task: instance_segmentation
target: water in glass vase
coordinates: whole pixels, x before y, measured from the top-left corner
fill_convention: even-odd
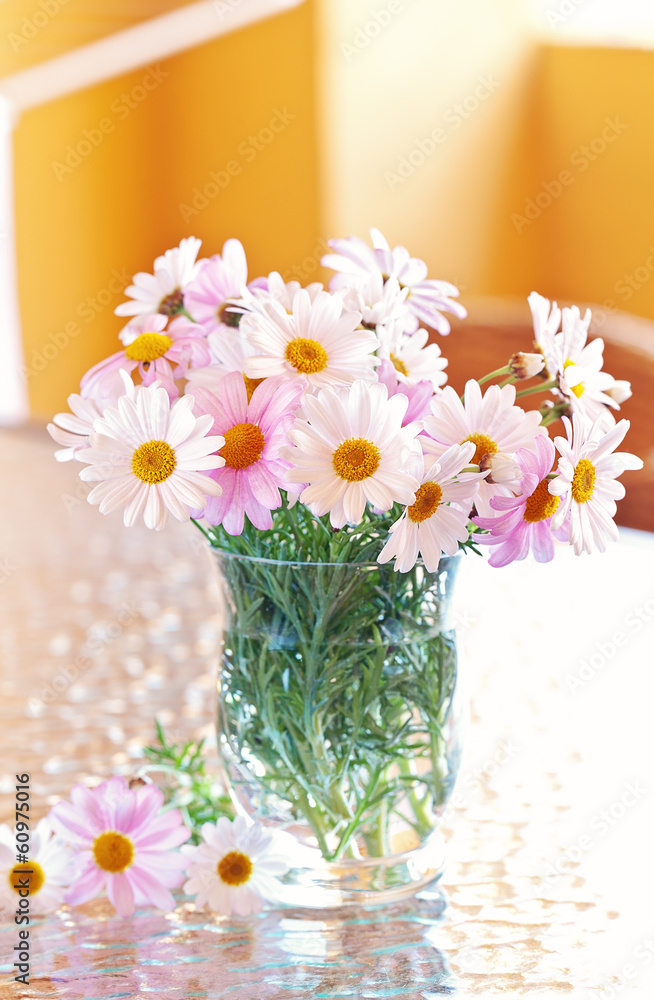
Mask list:
[[[298,906],[324,907],[398,899],[416,892],[441,874],[444,858],[438,822],[453,788],[460,759],[456,640],[448,619],[450,596],[460,557],[442,558],[437,574],[428,574],[420,564],[404,575],[376,563],[320,563],[280,561],[214,550],[224,583],[227,616],[223,647],[218,718],[219,746],[236,808],[258,821],[290,832],[309,850],[298,852],[298,863],[284,878],[283,902]]]

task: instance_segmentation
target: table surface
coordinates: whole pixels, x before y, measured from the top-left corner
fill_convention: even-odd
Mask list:
[[[627,530],[605,556],[574,558],[566,547],[545,567],[526,562],[495,571],[475,556],[465,559],[456,600],[462,664],[471,707],[463,769],[445,825],[450,857],[441,884],[408,903],[329,912],[269,910],[250,918],[221,917],[197,911],[183,897],[172,915],[145,908],[126,921],[115,916],[104,899],[37,919],[32,928],[31,986],[11,982],[15,925],[0,930],[0,997],[207,998],[400,998],[426,1000],[438,997],[653,997],[654,921],[648,905],[652,887],[652,622],[654,618],[654,537]],[[0,431],[4,470],[0,488],[0,747],[0,820],[11,820],[14,774],[29,771],[35,819],[80,780],[92,783],[112,773],[134,774],[142,745],[152,740],[156,714],[174,739],[213,737],[214,690],[219,626],[214,573],[193,525],[173,525],[162,534],[123,527],[119,516],[102,517],[87,501],[74,467],[54,463],[51,443],[42,430]]]

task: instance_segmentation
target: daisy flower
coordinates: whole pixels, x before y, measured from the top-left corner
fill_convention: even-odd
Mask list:
[[[446,282],[427,278],[427,265],[421,259],[411,258],[406,248],[399,246],[391,250],[387,241],[379,231],[374,228],[370,230],[373,248],[357,237],[328,240],[329,244],[337,253],[325,255],[321,260],[321,264],[338,272],[330,282],[330,288],[339,289],[350,285],[352,280],[372,274],[381,274],[384,281],[394,276],[402,289],[409,289],[406,301],[411,320],[406,332],[416,330],[421,322],[443,334],[450,333],[450,324],[442,314],[442,309],[462,318],[466,316],[466,310],[451,298],[459,295],[458,288]]]
[[[20,899],[19,890],[29,888],[29,908],[32,913],[50,913],[61,905],[64,893],[74,874],[72,863],[73,853],[61,838],[53,835],[52,827],[48,819],[42,819],[30,831],[30,859],[19,864],[16,860],[16,834],[5,824],[0,825],[0,909],[13,916]]]
[[[600,417],[604,418],[605,426],[610,426],[614,422],[608,408],[619,409],[619,402],[609,393],[616,381],[609,373],[602,371],[604,342],[600,337],[586,343],[591,314],[589,309],[582,320],[578,307],[563,308],[562,332],[554,338],[554,357],[559,377],[559,390],[568,398],[572,411],[581,413],[593,421]]]
[[[196,259],[202,240],[193,237],[181,240],[179,247],[168,250],[154,261],[154,275],[142,272],[133,275],[134,284],[127,287],[124,293],[133,299],[116,306],[115,315],[126,316],[157,313],[170,317],[179,314],[184,308],[184,288],[196,276],[199,266]]]
[[[72,460],[80,449],[88,447],[95,420],[102,416],[108,406],[115,406],[120,394],[133,394],[134,385],[130,377],[125,371],[121,371],[122,383],[122,392],[107,399],[86,398],[77,394],[71,394],[67,401],[72,413],[57,413],[47,428],[50,436],[64,448],[55,452],[55,459],[60,462]]]
[[[536,345],[544,357],[549,378],[554,378],[558,372],[558,366],[555,358],[554,339],[559,329],[561,318],[561,311],[554,301],[551,305],[549,300],[533,291],[528,297],[528,301],[531,311]]]
[[[442,553],[452,556],[458,551],[459,543],[468,539],[468,520],[479,483],[484,473],[466,473],[462,471],[470,462],[476,446],[471,442],[461,445],[452,445],[435,464],[425,457],[425,470],[413,503],[407,507],[401,516],[389,529],[389,537],[376,560],[383,564],[395,558],[395,571],[406,572],[413,568],[420,554],[428,572],[436,572]]]
[[[413,317],[406,304],[409,288],[401,288],[396,276],[391,276],[386,281],[380,271],[376,271],[353,280],[348,286],[342,289],[346,308],[360,312],[362,316],[362,323],[366,328],[376,330],[379,335],[381,329],[404,331],[413,326]]]
[[[121,385],[120,370],[131,373],[137,371],[143,385],[149,385],[156,380],[165,388],[171,399],[177,398],[179,391],[174,380],[185,378],[189,365],[200,366],[209,364],[211,359],[203,328],[181,316],[171,323],[164,334],[167,319],[161,316],[147,315],[129,325],[128,338],[136,335],[123,349],[98,363],[83,376],[81,383],[81,395],[87,397],[118,395]]]
[[[427,330],[421,329],[411,335],[401,333],[388,336],[383,330],[380,334],[380,347],[378,354],[381,358],[390,360],[396,369],[399,381],[412,385],[419,381],[430,381],[434,391],[446,383],[447,375],[443,372],[449,361],[441,356],[440,348],[436,343],[428,344],[429,334]]]
[[[523,560],[531,550],[538,562],[549,562],[554,556],[553,536],[561,540],[567,539],[568,528],[566,524],[555,533],[552,529],[552,516],[560,505],[559,497],[550,494],[548,477],[555,460],[555,448],[548,436],[538,436],[535,442],[535,452],[520,448],[516,453],[516,460],[520,468],[521,478],[518,488],[521,495],[512,497],[498,496],[491,499],[490,504],[496,514],[490,518],[477,517],[473,519],[477,525],[489,531],[490,535],[476,535],[476,540],[481,543],[496,546],[488,561],[492,567],[501,567],[515,560]]]
[[[437,457],[454,443],[462,444],[469,440],[476,445],[471,464],[480,465],[485,455],[501,455],[511,458],[519,448],[534,449],[537,436],[546,433],[546,429],[540,426],[541,415],[538,411],[525,411],[515,404],[516,393],[515,386],[490,386],[483,396],[479,384],[473,379],[466,383],[463,403],[452,387],[446,386],[438,397],[434,397],[431,404],[432,414],[424,419],[424,431],[434,440],[423,445]],[[478,515],[490,517],[494,511],[489,503],[492,496],[511,494],[510,487],[497,481],[498,477],[494,476],[492,483],[480,482],[476,503]]]
[[[124,777],[114,777],[92,789],[80,784],[71,789],[71,802],[62,801],[53,806],[49,817],[56,831],[78,851],[76,876],[66,894],[66,902],[74,906],[88,901],[105,889],[109,899],[121,916],[130,916],[137,905],[150,904],[168,911],[174,909],[175,902],[170,890],[182,884],[186,861],[176,849],[188,840],[192,832],[183,825],[180,811],[176,809],[159,814],[165,797],[155,785],[143,785],[131,791]]]
[[[201,828],[203,842],[197,846],[187,845],[181,849],[190,862],[187,881],[184,886],[184,893],[196,895],[195,904],[200,908],[208,905],[211,910],[220,914],[245,916],[261,910],[264,900],[274,901],[279,898],[281,887],[279,877],[287,872],[291,865],[294,838],[254,823],[240,815],[232,821],[222,816],[216,824],[206,823]]]
[[[248,269],[244,248],[238,239],[229,239],[224,243],[222,252],[200,262],[197,274],[184,288],[184,307],[196,322],[201,324],[207,332],[224,330],[226,326],[237,326],[240,320],[240,311],[230,310],[230,300],[240,299],[244,292],[247,282]]]
[[[407,470],[421,454],[410,430],[401,426],[408,403],[408,398],[398,393],[389,399],[386,385],[359,380],[347,389],[323,389],[315,397],[305,396],[301,404],[306,419],[297,419],[289,435],[294,447],[283,449],[282,454],[294,466],[287,474],[288,482],[308,484],[300,493],[300,500],[319,516],[329,512],[332,526],[337,528],[361,522],[367,501],[381,511],[388,511],[396,501],[406,504],[414,502],[419,480]]]
[[[580,414],[574,413],[571,421],[564,416],[567,438],[557,437],[554,442],[560,455],[556,478],[549,483],[549,492],[561,501],[553,517],[553,527],[560,527],[569,513],[570,517],[570,530],[569,539],[577,556],[584,552],[605,551],[607,541],[618,539],[618,530],[613,520],[616,510],[616,501],[625,495],[624,486],[615,479],[625,471],[641,469],[644,465],[641,459],[630,453],[614,453],[615,448],[622,442],[630,426],[629,421],[622,419],[606,433],[601,416],[592,424]]]
[[[291,315],[276,301],[269,299],[262,304],[262,312],[247,312],[241,320],[241,331],[254,347],[256,354],[246,361],[245,372],[250,378],[257,379],[280,375],[304,378],[314,390],[330,385],[348,385],[358,378],[375,379],[374,368],[379,362],[374,354],[379,342],[373,332],[358,328],[360,321],[360,313],[344,311],[342,297],[321,290],[312,301],[307,290],[301,289],[294,296]]]
[[[239,535],[243,532],[245,514],[256,528],[263,530],[272,528],[271,511],[281,505],[280,487],[286,488],[285,474],[290,464],[281,457],[280,451],[288,442],[288,431],[293,424],[303,388],[299,380],[290,380],[280,377],[267,379],[253,391],[250,398],[242,375],[236,371],[225,376],[221,384],[219,398],[209,391],[200,387],[195,392],[196,411],[208,415],[213,424],[213,431],[224,442],[218,453],[223,465],[211,475],[219,486],[219,495],[208,499],[201,514],[211,525],[222,524],[229,535]]]
[[[179,521],[189,520],[191,508],[196,509],[205,506],[207,495],[214,496],[220,493],[220,487],[204,473],[222,466],[225,460],[215,453],[225,442],[222,437],[208,436],[213,420],[208,416],[194,417],[192,396],[185,396],[171,404],[165,389],[157,386],[135,387],[132,398],[125,396],[118,399],[116,407],[108,407],[103,416],[95,421],[89,448],[79,451],[76,457],[90,467],[80,472],[80,479],[98,483],[88,495],[88,502],[99,505],[100,512],[105,514],[124,506],[124,524],[131,527],[141,514],[147,527],[159,530],[165,526],[169,511]]]

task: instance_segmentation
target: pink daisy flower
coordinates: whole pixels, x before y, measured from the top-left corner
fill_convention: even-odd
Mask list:
[[[451,297],[459,295],[458,289],[446,281],[427,279],[427,264],[420,259],[410,257],[408,250],[400,245],[392,249],[385,238],[377,229],[371,228],[372,249],[358,237],[329,240],[329,244],[337,253],[324,255],[321,264],[339,272],[330,282],[330,289],[348,288],[351,284],[353,277],[357,279],[379,272],[385,280],[394,276],[402,289],[409,289],[405,303],[411,315],[411,323],[406,327],[407,332],[415,331],[421,322],[443,334],[450,333],[450,324],[442,314],[442,309],[462,318],[466,316],[466,310]]]
[[[211,358],[203,328],[181,316],[175,319],[164,333],[166,317],[149,314],[129,324],[130,335],[137,334],[123,349],[98,363],[83,376],[81,383],[81,396],[86,397],[106,397],[120,394],[123,390],[120,374],[121,370],[131,373],[137,370],[143,385],[148,386],[156,380],[166,389],[170,398],[175,400],[180,394],[174,380],[185,378],[189,365],[196,366],[209,365]]]
[[[197,274],[184,289],[184,300],[185,308],[195,321],[203,326],[206,332],[221,330],[228,326],[237,326],[240,319],[240,310],[229,310],[229,300],[240,299],[244,294],[246,289],[248,270],[244,248],[238,239],[228,239],[223,246],[222,252],[200,262],[200,267]]]
[[[181,814],[177,809],[160,814],[164,798],[162,793],[155,785],[146,785],[130,790],[124,777],[114,777],[92,789],[77,784],[71,791],[71,802],[63,801],[56,804],[48,817],[56,831],[77,850],[77,875],[66,895],[66,902],[73,905],[84,903],[95,897],[105,887],[109,899],[121,916],[131,916],[136,905],[151,904],[168,911],[174,909],[175,902],[170,890],[181,886],[186,862],[182,854],[174,850],[189,839],[191,831],[183,825]]]
[[[254,389],[250,399],[244,378],[239,372],[232,372],[224,377],[220,385],[220,398],[201,386],[195,390],[196,412],[213,416],[214,423],[212,432],[224,437],[225,443],[218,453],[225,461],[225,466],[210,473],[222,490],[221,496],[209,498],[201,515],[212,525],[222,524],[229,535],[239,535],[243,532],[245,514],[256,528],[264,530],[272,527],[271,511],[281,505],[280,488],[287,488],[285,474],[291,463],[280,457],[280,449],[288,443],[288,432],[294,422],[296,409],[305,386],[302,380],[276,377],[266,379]]]
[[[494,567],[501,567],[515,560],[523,560],[531,550],[537,562],[549,562],[554,556],[553,537],[565,542],[568,536],[568,524],[557,530],[553,530],[552,517],[559,505],[559,499],[549,493],[549,483],[547,476],[551,472],[555,457],[555,448],[548,436],[539,436],[535,442],[536,452],[525,449],[518,449],[515,458],[521,470],[520,495],[511,497],[499,496],[491,498],[490,504],[494,511],[502,512],[494,517],[477,517],[473,519],[477,525],[490,531],[490,535],[475,535],[475,541],[497,547],[490,556],[489,564]]]
[[[512,457],[519,448],[534,449],[536,437],[546,433],[546,429],[540,426],[541,416],[537,410],[527,412],[515,404],[516,392],[514,385],[489,387],[483,395],[477,380],[470,380],[466,383],[463,403],[454,389],[448,385],[431,402],[432,414],[424,419],[424,430],[433,441],[423,441],[423,448],[438,457],[453,444],[462,444],[469,440],[475,444],[475,451],[471,463],[478,466],[486,456],[500,456]],[[494,514],[489,502],[494,495],[511,496],[511,488],[498,481],[494,470],[492,482],[480,481],[476,503],[477,513],[488,518]]]

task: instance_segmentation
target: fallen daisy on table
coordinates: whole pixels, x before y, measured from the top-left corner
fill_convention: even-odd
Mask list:
[[[238,816],[232,821],[222,816],[216,824],[206,823],[201,828],[203,843],[197,846],[186,845],[181,850],[190,863],[188,870],[189,878],[183,887],[185,892],[196,897],[195,902],[198,907],[208,906],[215,913],[245,915],[259,911],[265,901],[274,901],[279,898],[281,890],[279,878],[289,870],[294,849],[298,846],[290,835],[256,824],[242,816]]]
[[[44,817],[29,832],[29,854],[24,862],[17,862],[17,844],[16,831],[12,831],[5,823],[0,826],[0,911],[14,915],[19,907],[21,898],[25,898],[25,889],[29,889],[29,914],[38,914],[50,912],[58,908],[64,900],[64,894],[74,875],[73,854],[61,837],[54,835],[50,821]]]
[[[161,812],[164,795],[155,785],[143,785],[131,790],[123,777],[114,777],[92,789],[80,784],[71,789],[71,801],[56,802],[49,816],[56,833],[76,851],[76,873],[64,900],[73,905],[89,901],[105,889],[109,899],[121,916],[130,916],[138,904],[150,904],[167,911],[174,909],[175,902],[170,890],[181,886],[186,862],[177,848],[189,839],[191,832],[182,822],[181,813],[176,809]]]

